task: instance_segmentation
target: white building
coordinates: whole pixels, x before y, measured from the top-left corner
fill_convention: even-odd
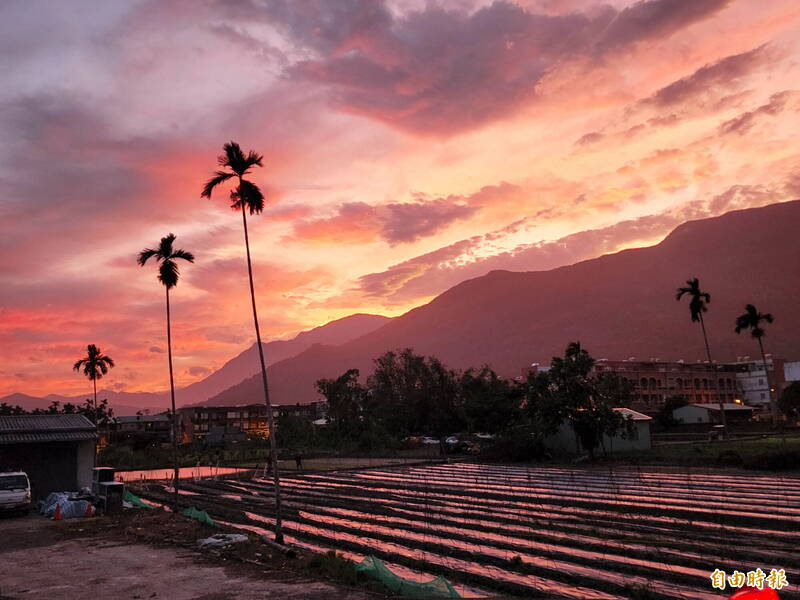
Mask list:
[[[764,411],[770,411],[770,398],[776,401],[785,384],[784,372],[786,361],[766,354],[766,371],[762,359],[752,360],[748,357],[740,358],[736,363],[745,366],[746,370],[737,374],[737,378],[742,391],[742,397],[744,404],[759,408]]]
[[[684,424],[705,424],[712,423],[721,424],[719,404],[710,404],[692,403],[674,410],[672,414],[674,419],[678,422]],[[728,423],[739,422],[743,420],[749,420],[755,409],[749,406],[745,406],[735,403],[725,403],[723,406]]]
[[[800,381],[800,361],[794,361],[790,362],[784,362],[784,378],[787,383],[791,383],[793,382]]]
[[[653,419],[646,415],[628,408],[615,408],[614,410],[631,420],[633,425],[630,435],[624,429],[614,436],[603,436],[603,446],[608,453],[625,452],[640,450],[647,450],[651,448],[651,438],[650,423]],[[567,454],[582,454],[584,451],[576,434],[569,422],[563,422],[560,427],[558,432],[544,440],[544,445],[549,449],[556,452]],[[602,448],[598,448],[597,452],[602,452]]]

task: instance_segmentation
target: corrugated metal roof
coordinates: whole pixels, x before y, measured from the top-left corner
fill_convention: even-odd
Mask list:
[[[58,414],[56,415],[28,415],[0,416],[0,444],[72,441],[92,440],[96,438],[96,426],[84,416],[79,414]]]
[[[95,433],[84,431],[64,431],[66,432],[34,433],[16,433],[6,434],[0,433],[0,445],[7,444],[30,443],[57,442],[82,441],[98,439]]]

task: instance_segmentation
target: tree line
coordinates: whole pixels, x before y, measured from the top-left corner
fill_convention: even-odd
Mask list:
[[[591,454],[604,445],[604,437],[629,434],[631,425],[615,408],[629,406],[631,398],[631,386],[625,379],[612,373],[598,373],[593,370],[595,360],[577,341],[568,345],[563,356],[553,358],[549,369],[512,380],[503,378],[487,366],[460,371],[448,368],[438,358],[416,354],[412,349],[387,352],[374,360],[374,370],[362,383],[358,369],[351,369],[336,378],[317,380],[316,389],[328,402],[328,429],[335,440],[367,450],[392,444],[408,436],[429,435],[438,439],[444,449],[444,438],[457,432],[488,433],[522,444],[521,452],[531,458],[544,452],[544,440],[558,431],[562,424],[572,427],[585,450]]]

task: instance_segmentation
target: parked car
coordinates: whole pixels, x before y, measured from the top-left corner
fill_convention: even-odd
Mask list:
[[[422,437],[422,444],[427,445],[432,445],[436,444],[437,445],[440,443],[438,439],[429,436],[426,436]]]
[[[445,443],[448,445],[453,445],[458,444],[459,440],[460,439],[456,436],[450,436],[446,438]]]
[[[27,514],[30,508],[31,502],[31,493],[30,482],[25,472],[5,472],[0,474],[0,511],[15,511]]]

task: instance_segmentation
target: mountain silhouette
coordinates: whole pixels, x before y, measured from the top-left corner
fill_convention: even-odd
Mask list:
[[[622,359],[626,358],[697,361],[704,358],[703,338],[697,324],[689,321],[688,307],[675,301],[675,290],[688,279],[697,276],[712,300],[705,318],[714,359],[722,362],[758,353],[757,346],[748,336],[734,334],[734,320],[748,302],[776,316],[775,324],[769,325],[764,348],[777,356],[800,359],[800,268],[800,200],[727,213],[718,217],[683,223],[656,246],[627,250],[548,271],[532,272],[495,271],[452,287],[427,304],[414,309],[366,335],[337,346],[319,344],[269,367],[271,394],[275,404],[304,403],[318,399],[313,382],[322,377],[336,377],[351,367],[360,369],[363,377],[371,370],[373,359],[390,349],[411,347],[418,353],[436,356],[449,366],[459,368],[488,364],[505,377],[517,376],[531,362],[549,363],[571,341],[580,341],[596,358]],[[260,401],[260,379],[250,378],[208,399],[207,404],[229,405]]]

